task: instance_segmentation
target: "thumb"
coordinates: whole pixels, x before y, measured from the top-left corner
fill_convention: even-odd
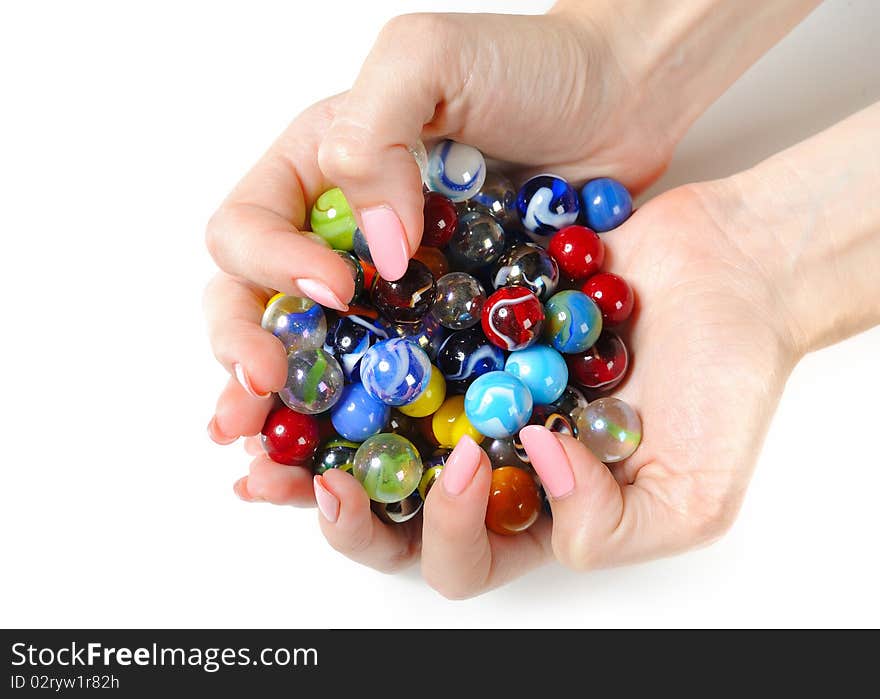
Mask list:
[[[405,273],[409,259],[419,246],[423,227],[423,205],[422,182],[419,166],[410,151],[419,145],[423,127],[434,119],[437,106],[458,90],[463,80],[444,56],[455,55],[456,36],[442,15],[406,15],[390,21],[380,34],[353,87],[343,100],[319,149],[318,162],[324,174],[342,189],[368,243],[376,267],[381,276],[390,280],[398,279]]]

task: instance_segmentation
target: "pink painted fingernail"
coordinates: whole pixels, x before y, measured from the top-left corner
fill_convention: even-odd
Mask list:
[[[360,211],[361,228],[367,240],[375,266],[380,275],[386,280],[393,281],[402,277],[407,270],[409,259],[409,247],[403,226],[398,216],[390,206],[382,205]]]
[[[262,394],[256,391],[251,382],[241,363],[236,362],[233,366],[234,372],[236,379],[245,391],[254,398],[267,398],[271,393],[266,393]]]
[[[211,440],[220,445],[226,445],[231,444],[236,441],[237,437],[229,437],[223,434],[219,429],[216,423],[216,415],[208,422],[207,431],[208,435]]]
[[[533,467],[540,477],[544,487],[553,498],[561,498],[572,492],[575,486],[574,475],[566,453],[558,439],[551,431],[540,425],[532,425],[522,429],[519,434],[521,442],[529,456]]]
[[[293,280],[303,294],[304,294],[320,305],[342,311],[347,311],[348,307],[327,285],[318,280],[305,278]]]
[[[338,518],[340,506],[339,500],[328,490],[324,484],[322,476],[316,475],[313,480],[313,484],[318,508],[324,518],[334,524]]]
[[[447,493],[452,496],[460,495],[472,481],[480,463],[480,448],[471,437],[465,435],[460,440],[455,448],[447,459],[442,471],[440,478]]]

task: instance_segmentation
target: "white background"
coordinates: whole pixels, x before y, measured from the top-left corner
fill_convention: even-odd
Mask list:
[[[636,567],[578,576],[552,565],[496,592],[465,602],[446,602],[423,584],[416,571],[390,578],[360,567],[334,553],[320,537],[315,512],[241,503],[230,489],[249,461],[239,446],[219,448],[204,432],[225,374],[209,354],[199,298],[213,267],[202,244],[203,225],[223,196],[294,115],[314,100],[348,87],[383,21],[403,11],[447,9],[541,12],[548,2],[314,2],[5,2],[0,10],[0,201],[2,320],[0,535],[0,624],[7,626],[741,626],[880,625],[878,402],[880,391],[880,328],[806,359],[791,377],[737,525],[725,539],[707,550]],[[830,0],[752,70],[695,126],[656,192],[681,182],[732,173],[880,98],[880,2]],[[829,307],[850,300],[829,297]]]

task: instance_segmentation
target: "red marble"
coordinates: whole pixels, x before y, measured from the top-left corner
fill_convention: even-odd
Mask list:
[[[458,218],[458,213],[453,202],[441,194],[434,192],[427,192],[424,199],[424,226],[421,245],[438,248],[445,247],[449,242],[457,226]]]
[[[573,225],[562,229],[553,235],[547,250],[558,264],[564,274],[573,279],[584,279],[599,272],[604,262],[605,256],[604,244],[598,234],[585,226]]]
[[[278,463],[286,465],[306,465],[312,458],[320,442],[320,429],[318,420],[315,416],[298,413],[283,405],[270,412],[261,431],[263,446],[269,458]]]
[[[600,391],[607,391],[612,389],[620,383],[624,377],[628,368],[629,360],[628,352],[625,344],[615,333],[606,330],[602,332],[596,344],[584,353],[570,355],[566,356],[571,381],[585,388]]]
[[[500,348],[511,351],[528,347],[540,338],[545,318],[543,305],[534,293],[523,287],[503,287],[493,293],[487,300],[483,308],[481,319],[482,328],[487,339]]]
[[[602,313],[604,326],[612,326],[621,324],[629,318],[634,306],[634,294],[628,283],[620,276],[610,273],[601,273],[593,276],[585,282],[581,290],[591,298],[597,305]]]

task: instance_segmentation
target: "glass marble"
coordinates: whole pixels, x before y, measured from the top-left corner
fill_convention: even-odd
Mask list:
[[[338,438],[333,438],[322,445],[314,456],[314,473],[320,475],[331,469],[337,469],[351,473],[353,469],[354,456],[360,444],[352,441]]]
[[[428,356],[421,348],[403,338],[393,338],[376,343],[367,350],[360,362],[360,378],[364,388],[374,398],[388,405],[395,406],[403,406],[412,402],[421,395],[430,378],[431,366]]]
[[[505,226],[517,221],[516,197],[517,192],[512,182],[505,176],[496,172],[488,171],[482,187],[465,203],[469,209],[484,211],[489,214]]]
[[[602,329],[602,317],[598,306],[584,293],[574,290],[565,290],[556,294],[548,300],[545,307],[547,319],[544,329],[544,339],[561,353],[577,353],[586,351],[596,342]]]
[[[449,140],[445,140],[436,144],[429,153],[426,170],[426,183],[429,189],[442,194],[454,202],[464,201],[478,192],[483,185],[486,175],[486,166],[482,153],[474,147]]]
[[[585,216],[588,226],[598,232],[606,232],[619,226],[628,219],[632,212],[632,199],[630,193],[622,184],[611,178],[599,178],[586,183],[581,191]]]
[[[481,321],[482,328],[487,339],[500,348],[510,351],[523,349],[533,344],[540,338],[545,319],[544,308],[536,295],[524,287],[502,287],[491,295],[484,306]]]
[[[412,259],[418,260],[427,266],[436,280],[448,273],[450,269],[449,263],[444,253],[439,249],[422,245],[417,250],[414,254]]]
[[[573,385],[569,384],[558,399],[551,405],[556,411],[569,416],[575,419],[580,412],[587,407],[588,402],[582,391]]]
[[[336,254],[342,259],[348,268],[354,284],[354,291],[352,297],[345,303],[350,303],[359,297],[364,289],[364,272],[360,262],[353,254],[342,250],[335,250]]]
[[[458,212],[454,203],[448,198],[437,192],[427,192],[424,196],[424,205],[423,209],[424,221],[423,233],[421,242],[423,246],[442,248],[448,244],[458,224]]]
[[[418,138],[415,143],[407,147],[408,152],[412,155],[419,169],[422,182],[426,182],[427,174],[428,153],[424,143]]]
[[[505,231],[499,222],[489,215],[480,211],[469,211],[460,216],[458,225],[447,247],[447,254],[452,268],[458,271],[469,271],[492,264],[500,258],[505,248]]]
[[[531,475],[524,470],[513,466],[505,466],[493,470],[485,521],[488,529],[497,534],[507,536],[514,535],[526,530],[536,522],[541,512],[542,504],[537,485]]]
[[[626,321],[632,313],[634,306],[634,294],[629,284],[620,276],[610,273],[600,273],[589,278],[582,287],[582,291],[594,301],[601,311],[604,324],[608,326],[616,326]]]
[[[528,180],[519,190],[516,203],[520,218],[526,230],[539,236],[548,236],[565,227],[574,224],[578,217],[580,206],[577,192],[565,179],[552,175],[538,175]]]
[[[447,332],[432,315],[428,314],[418,323],[391,323],[379,321],[380,325],[384,328],[389,337],[401,337],[417,345],[428,354],[429,358],[433,361],[447,336]]]
[[[479,444],[483,439],[483,435],[472,425],[465,412],[465,396],[458,395],[447,398],[438,410],[432,415],[431,426],[434,438],[439,446],[453,449],[464,435],[468,435]]]
[[[503,351],[489,341],[478,326],[453,333],[444,341],[437,355],[436,363],[447,382],[447,391],[454,393],[464,393],[469,385],[478,377],[491,371],[503,370],[505,358]]]
[[[576,419],[570,415],[557,410],[553,405],[540,405],[533,408],[532,414],[529,424],[543,426],[550,431],[556,433],[576,437],[578,433]],[[516,445],[521,448],[521,445]]]
[[[451,453],[452,449],[442,448],[434,451],[432,455],[424,462],[424,471],[418,487],[418,491],[422,499],[426,500],[431,489],[442,472],[445,465],[446,460]]]
[[[428,312],[434,301],[436,293],[435,279],[426,265],[416,260],[410,260],[405,275],[399,279],[392,282],[379,277],[372,288],[372,300],[377,310],[388,320],[395,323],[416,323]]]
[[[390,407],[371,396],[359,381],[345,386],[341,397],[331,412],[331,419],[333,427],[341,437],[356,442],[361,442],[384,429],[389,420],[391,411]]]
[[[332,408],[341,397],[344,384],[344,374],[336,359],[323,349],[300,349],[288,355],[288,370],[286,384],[279,392],[279,396],[285,405],[298,412],[309,414],[317,414]]]
[[[385,433],[369,437],[357,450],[354,460],[353,475],[364,487],[371,500],[384,503],[396,503],[406,498],[418,487],[424,469],[421,458],[415,446],[408,440],[400,435]]]
[[[365,236],[359,228],[356,228],[353,234],[353,251],[359,260],[374,265],[371,252]]]
[[[545,301],[555,292],[559,279],[559,268],[556,262],[546,250],[532,243],[525,243],[513,247],[503,254],[493,269],[493,287],[496,289],[508,286],[522,286],[533,292],[540,300]]]
[[[473,326],[480,322],[482,309],[486,299],[486,294],[480,282],[470,275],[463,272],[453,272],[440,277],[437,282],[437,296],[431,313],[443,327],[453,330],[462,330]]]
[[[356,315],[347,315],[337,319],[327,333],[324,349],[331,353],[339,362],[348,381],[359,381],[359,364],[365,352],[377,342],[388,339],[389,335],[385,328],[372,320]]]
[[[320,435],[318,420],[314,416],[296,412],[285,406],[279,406],[271,411],[267,417],[261,431],[261,440],[263,448],[271,460],[284,465],[304,465],[312,459],[318,446]]]
[[[575,225],[564,228],[552,236],[548,247],[548,251],[558,264],[562,272],[572,279],[584,279],[600,271],[605,259],[605,252],[604,245],[599,235],[587,227]]]
[[[419,418],[426,417],[437,411],[446,398],[446,381],[439,369],[432,365],[429,379],[423,391],[413,402],[399,407],[399,412],[410,417]]]
[[[596,343],[586,352],[567,356],[570,375],[573,381],[587,389],[599,391],[610,391],[620,383],[626,374],[629,362],[628,352],[625,343],[614,333],[604,329]]]
[[[467,390],[464,403],[466,416],[475,429],[485,436],[498,439],[504,439],[514,436],[529,421],[533,406],[532,396],[525,384],[513,375],[506,372],[490,372],[476,379]]]
[[[505,366],[505,371],[518,378],[528,389],[535,404],[540,405],[553,403],[561,396],[567,385],[569,373],[565,360],[559,352],[552,348],[542,344],[538,344],[512,353],[507,359]]]
[[[641,441],[641,421],[636,411],[622,400],[612,397],[604,397],[591,402],[578,416],[577,421],[579,433],[578,438],[599,459],[606,464],[621,461],[631,456],[637,449]]]
[[[349,251],[353,249],[353,237],[357,224],[353,213],[341,190],[337,188],[333,188],[320,195],[311,210],[310,221],[312,232],[318,235],[328,242],[335,249]]]
[[[401,501],[390,503],[371,502],[371,508],[378,518],[387,524],[402,524],[414,518],[421,510],[424,503],[417,489],[415,491]]]
[[[323,308],[310,299],[282,294],[276,294],[268,303],[261,320],[261,326],[279,339],[288,353],[301,349],[313,349],[321,347],[324,343],[327,331],[327,325]]]
[[[512,439],[491,439],[483,442],[481,447],[486,453],[489,459],[493,469],[508,466],[515,466],[521,468],[530,468],[530,463],[525,450]]]

